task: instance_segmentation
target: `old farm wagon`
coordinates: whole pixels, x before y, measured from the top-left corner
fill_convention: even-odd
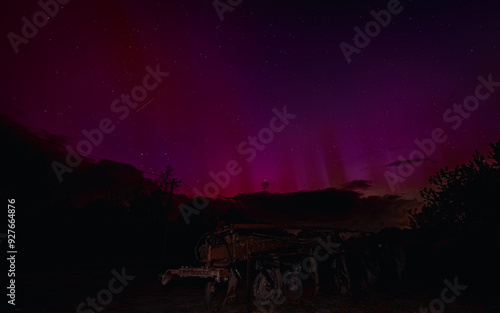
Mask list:
[[[166,270],[160,277],[162,284],[166,285],[174,276],[185,277],[194,277],[207,279],[205,290],[205,302],[210,312],[216,312],[226,304],[242,294],[249,304],[259,307],[280,304],[287,300],[297,301],[304,297],[313,297],[319,292],[319,267],[326,268],[325,279],[331,280],[339,293],[344,294],[348,292],[351,283],[345,257],[346,253],[356,253],[367,254],[358,246],[347,245],[340,230],[312,228],[286,228],[270,225],[236,224],[208,234],[201,238],[196,249],[202,267],[184,267]],[[362,260],[364,265],[368,262]],[[365,271],[370,271],[366,266]]]

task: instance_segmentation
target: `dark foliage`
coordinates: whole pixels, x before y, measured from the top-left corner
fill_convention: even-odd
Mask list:
[[[500,141],[490,144],[492,149],[487,159],[476,151],[473,159],[466,164],[458,166],[454,169],[445,168],[436,173],[429,181],[434,186],[430,188],[424,188],[421,194],[425,202],[420,213],[415,209],[409,211],[412,228],[434,228],[468,230],[495,229],[500,217],[500,202],[498,197],[500,190]]]

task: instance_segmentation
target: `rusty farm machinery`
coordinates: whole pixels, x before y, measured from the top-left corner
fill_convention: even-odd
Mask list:
[[[166,270],[160,277],[162,284],[166,286],[173,277],[193,277],[206,279],[205,302],[209,312],[217,312],[229,302],[236,299],[242,290],[248,304],[257,307],[280,304],[286,301],[299,301],[303,298],[314,298],[319,290],[319,265],[328,270],[327,279],[332,281],[338,294],[345,294],[350,290],[351,281],[345,258],[346,253],[357,253],[363,249],[348,244],[344,236],[346,232],[337,229],[280,227],[263,224],[237,224],[206,234],[200,239],[195,250],[201,267],[184,267]]]

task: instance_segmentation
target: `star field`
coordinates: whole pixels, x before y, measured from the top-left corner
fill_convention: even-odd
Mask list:
[[[74,147],[83,139],[82,130],[96,128],[102,119],[109,118],[115,127],[92,152],[92,156],[131,164],[142,171],[158,173],[170,164],[188,187],[202,189],[211,179],[209,172],[223,170],[229,160],[237,160],[242,169],[220,193],[226,195],[261,190],[261,183],[267,181],[271,192],[288,192],[336,187],[358,179],[371,182],[369,193],[404,193],[412,195],[425,186],[429,177],[441,168],[467,162],[475,151],[488,152],[488,144],[500,138],[500,97],[494,92],[453,131],[443,117],[444,112],[474,93],[480,75],[500,82],[498,4],[490,1],[442,1],[438,3],[401,1],[401,13],[391,15],[391,21],[358,52],[351,54],[349,64],[339,45],[343,42],[355,47],[355,26],[364,31],[366,23],[374,20],[371,11],[387,10],[390,1],[292,1],[285,4],[278,1],[245,1],[223,14],[223,22],[210,0],[188,1],[72,1],[59,7],[59,11],[26,43],[19,43],[17,54],[7,35],[11,32],[22,37],[23,17],[30,19],[41,9],[35,1],[12,2],[1,14],[1,26],[4,36],[0,61],[3,77],[0,111],[29,128],[64,137],[62,144]],[[388,171],[396,173],[400,155],[411,163],[409,156],[417,147],[414,141],[431,137],[434,128],[443,128],[448,138],[392,191],[384,175]],[[170,74],[124,119],[110,109],[112,102],[142,83],[148,67],[157,67]],[[274,109],[284,109],[297,116],[248,162],[238,150],[240,144],[270,125]]]

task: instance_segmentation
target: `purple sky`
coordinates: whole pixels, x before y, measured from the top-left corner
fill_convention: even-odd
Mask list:
[[[242,192],[259,191],[264,180],[269,183],[269,192],[288,192],[338,187],[355,180],[371,181],[371,194],[398,193],[415,196],[431,175],[445,166],[451,167],[469,160],[476,149],[483,153],[489,152],[488,144],[500,138],[500,92],[493,92],[455,129],[451,128],[456,122],[443,121],[443,113],[475,93],[479,75],[500,82],[500,23],[498,19],[499,4],[494,1],[401,1],[401,8],[359,54],[352,54],[349,64],[339,46],[342,41],[353,46],[354,27],[365,28],[366,23],[374,20],[369,11],[387,9],[388,1],[246,1],[224,13],[222,22],[211,1],[72,1],[62,6],[33,37],[13,46],[11,32],[22,37],[23,17],[30,19],[41,9],[36,1],[12,1],[2,10],[0,24],[3,34],[0,63],[3,76],[0,111],[37,133],[45,132],[52,140],[75,148],[85,138],[81,131],[97,128],[103,119],[109,118],[114,128],[92,152],[92,156],[131,164],[142,171],[158,173],[170,164],[185,184],[179,191],[191,194],[191,188],[203,189],[212,179],[208,172],[224,170],[230,160],[236,160],[241,170],[220,193],[229,196]],[[260,150],[250,162],[237,148],[251,136],[256,136],[273,121],[281,129],[282,122],[273,118],[273,107],[280,111],[286,106],[289,114],[297,115]],[[143,83],[148,67],[170,73],[158,83],[152,78],[146,81],[152,88],[124,118],[121,103],[113,110],[110,104]],[[417,147],[413,141],[430,138],[434,128],[441,128],[447,137],[419,166],[408,158]],[[399,164],[413,164],[416,171],[391,189],[385,177],[387,172],[398,174]],[[451,112],[449,118],[460,114]]]

